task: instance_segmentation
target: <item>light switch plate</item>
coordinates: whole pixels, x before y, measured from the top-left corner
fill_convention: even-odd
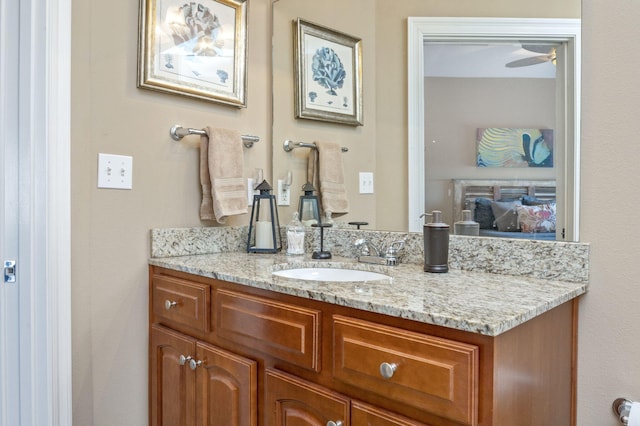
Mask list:
[[[374,178],[372,172],[359,172],[359,190],[360,194],[374,194]]]
[[[287,185],[285,181],[281,179],[278,179],[277,184],[277,205],[288,206],[290,205],[290,185]]]
[[[132,164],[133,160],[131,156],[127,156],[99,153],[98,156],[98,188],[127,189],[132,189]]]

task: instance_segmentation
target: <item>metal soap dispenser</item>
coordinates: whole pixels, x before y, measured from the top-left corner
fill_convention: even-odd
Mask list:
[[[425,223],[423,227],[424,237],[424,272],[443,273],[448,272],[449,231],[449,225],[442,222],[441,211],[434,210],[432,213],[426,213],[422,216],[431,216],[431,222]]]

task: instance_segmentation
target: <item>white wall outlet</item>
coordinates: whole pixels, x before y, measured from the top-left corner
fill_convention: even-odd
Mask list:
[[[290,185],[287,184],[285,180],[279,179],[277,182],[277,205],[288,206],[290,205]]]
[[[127,156],[99,153],[98,156],[98,188],[127,189],[132,189],[132,162],[133,160],[131,156]]]
[[[360,194],[374,194],[374,178],[372,172],[359,172],[359,190]]]

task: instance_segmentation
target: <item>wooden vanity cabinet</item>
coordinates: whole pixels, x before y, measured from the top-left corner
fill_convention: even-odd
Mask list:
[[[153,266],[150,271],[150,425],[301,426],[502,426],[512,424],[531,426],[574,426],[575,388],[575,360],[577,301],[570,301],[495,337],[457,330],[283,294]]]

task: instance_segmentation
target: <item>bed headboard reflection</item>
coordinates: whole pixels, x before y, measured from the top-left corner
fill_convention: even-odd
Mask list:
[[[464,179],[453,179],[454,192],[453,201],[453,212],[455,220],[459,220],[462,216],[462,210],[475,210],[475,198],[486,198],[497,201],[503,199],[517,199],[526,195],[543,200],[556,200],[556,182],[552,180],[486,180]]]

